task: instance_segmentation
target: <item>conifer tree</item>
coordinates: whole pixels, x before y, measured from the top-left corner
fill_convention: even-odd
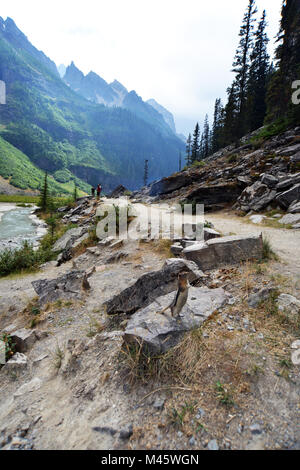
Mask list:
[[[202,158],[205,159],[209,156],[210,146],[210,132],[208,119],[208,115],[206,114],[204,122],[203,135],[203,139],[202,146],[203,144],[202,154]]]
[[[254,16],[257,12],[255,0],[249,0],[249,2],[239,34],[240,38],[240,42],[236,53],[232,71],[236,73],[235,82],[235,86],[237,94],[237,112],[239,121],[239,125],[237,129],[238,133],[236,137],[240,137],[245,134],[246,107],[247,85],[249,76],[250,60],[250,54],[253,43],[253,32],[255,19]]]
[[[146,158],[144,168],[144,186],[147,186],[148,180],[149,166],[149,162]]]
[[[224,116],[224,111],[220,97],[218,100],[217,98],[215,102],[214,115],[214,119],[212,131],[211,144],[211,148],[212,154],[216,152],[221,148],[223,143],[222,138],[223,120]]]
[[[46,212],[49,207],[51,201],[50,200],[49,190],[48,183],[48,172],[46,171],[45,173],[43,186],[41,190],[40,198],[39,203],[39,207],[41,208],[42,212]]]
[[[192,138],[190,133],[188,136],[188,137],[186,145],[186,163],[189,167],[190,166],[192,162],[191,160],[192,142]]]
[[[270,75],[271,68],[270,70],[269,56],[267,51],[268,39],[266,32],[266,13],[264,10],[261,20],[255,33],[255,43],[251,55],[251,63],[249,71],[249,77],[247,91],[247,132],[257,129],[263,125],[266,112],[266,95],[268,79]]]
[[[191,154],[191,162],[193,163],[199,159],[199,147],[200,129],[199,124],[197,123],[194,131],[193,138]]]
[[[180,150],[179,155],[179,173],[181,171],[182,163],[182,155]]]
[[[296,124],[300,122],[300,106],[293,104],[291,98],[293,90],[292,85],[294,81],[299,80],[300,74],[300,4],[299,0],[283,0],[281,24],[278,39],[279,44],[276,51],[276,57],[278,61],[277,70],[273,75],[268,88],[267,99],[267,105],[268,109],[267,113],[266,122],[271,122],[280,119],[282,123],[285,119],[288,124]]]

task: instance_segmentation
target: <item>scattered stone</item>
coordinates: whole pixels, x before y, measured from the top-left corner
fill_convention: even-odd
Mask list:
[[[149,354],[158,354],[163,353],[178,344],[185,332],[200,326],[204,321],[210,317],[212,313],[228,304],[229,295],[222,288],[216,289],[210,289],[206,287],[198,288],[190,287],[189,298],[178,319],[174,318],[167,312],[164,315],[156,313],[170,304],[174,297],[174,293],[157,298],[153,303],[133,314],[129,321],[125,331],[124,339],[125,343],[129,343],[136,342],[143,345]]]
[[[300,213],[300,202],[294,201],[296,202],[294,202],[289,206],[288,211],[289,213],[294,214]]]
[[[200,407],[197,411],[197,413],[195,417],[197,420],[202,419],[205,415],[205,411],[201,408]]]
[[[250,219],[252,223],[257,224],[263,223],[262,222],[265,218],[266,220],[266,216],[262,215],[253,215],[248,219]]]
[[[132,436],[133,432],[133,425],[131,424],[129,424],[120,431],[120,435],[119,436],[121,440],[127,440]]]
[[[219,447],[217,441],[214,439],[209,442],[207,446],[208,450],[213,451],[218,451],[219,449]]]
[[[187,259],[195,262],[200,268],[203,271],[219,268],[223,265],[233,264],[252,259],[256,259],[258,260],[262,258],[263,246],[262,236],[252,235],[254,236],[231,236],[210,240],[205,243],[200,243],[184,249],[183,254]]]
[[[197,281],[204,277],[203,273],[199,270],[196,264],[192,262],[182,259],[172,258],[167,260],[161,270],[147,273],[141,276],[134,284],[104,303],[107,314],[112,314],[123,313],[132,314],[140,308],[147,306],[157,298],[161,296],[169,293],[177,289],[177,276],[181,271],[185,271],[189,272],[189,283]]]
[[[16,350],[21,353],[24,353],[33,347],[33,346],[38,339],[35,330],[22,329],[13,333],[12,338],[13,344],[14,342],[16,346]]]
[[[157,398],[154,403],[153,406],[155,409],[159,410],[163,410],[165,402],[165,399]]]
[[[248,299],[248,304],[251,308],[255,308],[262,302],[268,300],[271,294],[277,291],[276,290],[276,289],[272,287],[268,287],[261,289],[259,292],[251,294]]]
[[[260,425],[256,423],[252,425],[249,428],[252,434],[257,435],[262,433],[262,429]]]
[[[282,294],[278,297],[277,301],[278,309],[282,312],[286,314],[289,318],[293,320],[297,320],[299,318],[300,314],[300,301],[296,298],[291,295],[287,294]]]
[[[28,363],[28,361],[27,356],[22,353],[17,352],[14,355],[11,359],[6,362],[6,369],[13,370],[17,370],[22,369],[27,367]]]
[[[194,437],[192,436],[189,440],[190,447],[191,446],[195,446],[196,445],[196,441]]]
[[[117,432],[118,431],[110,427],[93,427],[92,430],[96,432],[108,434],[112,436],[114,436]]]
[[[300,349],[300,340],[297,340],[293,342],[291,346],[292,349]]]
[[[280,194],[276,197],[276,201],[280,204],[280,206],[287,210],[291,204],[295,201],[300,201],[300,184],[297,184],[290,189]]]
[[[281,218],[279,221],[281,224],[290,225],[294,225],[300,223],[300,213],[296,214],[292,214],[290,213]]]
[[[122,185],[120,185],[116,187],[109,196],[111,198],[117,198],[124,195],[124,193],[128,192],[127,188]]]
[[[180,256],[182,254],[183,248],[180,244],[175,244],[177,245],[172,245],[170,249],[173,254],[173,255],[178,256]]]

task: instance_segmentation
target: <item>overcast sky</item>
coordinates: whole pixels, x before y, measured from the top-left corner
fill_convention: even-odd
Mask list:
[[[130,90],[134,89],[144,100],[154,98],[174,114],[178,132],[182,132],[186,135],[192,131],[197,120],[202,123],[206,112],[212,115],[215,97],[226,98],[226,89],[232,81],[231,66],[238,41],[238,33],[248,0],[83,0],[1,0],[0,16],[13,18],[17,25],[37,48],[42,50],[58,65],[62,63],[68,65],[72,59],[85,74],[92,70],[109,82],[117,79]],[[266,8],[269,25],[270,51],[274,49],[274,37],[278,31],[282,0],[256,0],[260,15]]]

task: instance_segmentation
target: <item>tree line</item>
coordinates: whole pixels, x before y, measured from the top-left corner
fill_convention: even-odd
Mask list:
[[[221,99],[217,98],[215,102],[212,128],[206,113],[202,133],[197,122],[193,134],[189,134],[186,145],[186,165],[191,165],[206,158],[220,149],[234,143],[238,144],[240,138],[264,125],[273,124],[275,131],[285,129],[290,125],[300,124],[300,106],[293,105],[291,100],[293,80],[300,79],[300,0],[283,0],[282,17],[279,32],[277,38],[278,46],[276,50],[276,65],[271,62],[268,52],[269,39],[266,30],[268,24],[265,9],[258,20],[255,0],[249,0],[240,30],[239,37],[239,44],[234,58],[232,70],[235,74],[233,82],[227,90],[227,102],[224,106]]]

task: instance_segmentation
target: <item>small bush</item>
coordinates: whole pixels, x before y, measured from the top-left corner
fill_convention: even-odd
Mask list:
[[[0,253],[0,277],[6,276],[10,274],[15,273],[31,270],[35,270],[38,269],[39,265],[48,261],[53,257],[51,250],[39,248],[37,251],[34,250],[32,245],[26,241],[23,243],[21,248],[14,250],[7,249]]]
[[[5,333],[3,333],[0,337],[1,341],[4,342],[5,346],[5,358],[7,362],[14,354],[15,352],[15,346],[16,346],[13,342],[11,336]]]
[[[266,238],[264,238],[263,241],[263,254],[262,256],[263,260],[278,260],[278,258],[274,251],[273,250],[270,241]]]

